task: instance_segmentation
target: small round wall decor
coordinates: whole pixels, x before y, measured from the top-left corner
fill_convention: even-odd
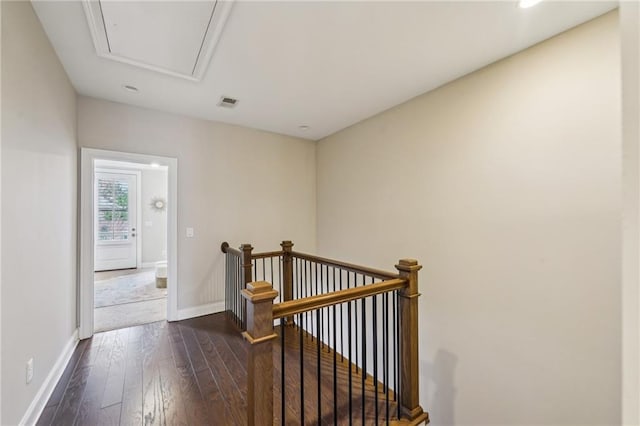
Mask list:
[[[151,209],[157,212],[162,212],[166,210],[166,201],[164,198],[160,197],[155,197],[151,199],[150,205]]]

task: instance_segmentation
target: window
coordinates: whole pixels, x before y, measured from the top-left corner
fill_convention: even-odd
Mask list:
[[[129,236],[129,191],[128,182],[115,179],[103,178],[98,178],[98,231],[97,235],[98,241],[119,241],[128,240]]]

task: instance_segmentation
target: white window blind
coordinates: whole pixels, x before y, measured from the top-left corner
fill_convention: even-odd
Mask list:
[[[129,192],[128,183],[116,179],[98,178],[98,241],[122,241],[129,239]]]

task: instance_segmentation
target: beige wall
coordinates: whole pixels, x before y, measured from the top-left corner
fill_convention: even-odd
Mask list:
[[[315,250],[315,143],[295,138],[229,125],[179,116],[85,97],[78,97],[78,133],[81,146],[101,149],[176,157],[178,161],[178,305],[182,309],[224,300],[224,264],[220,244],[225,240],[236,246],[245,242],[252,243],[258,252],[277,249],[281,240],[292,239],[300,250]],[[194,227],[195,239],[185,239],[185,227]]]
[[[623,141],[623,180],[622,184],[624,205],[622,221],[623,237],[622,320],[622,346],[623,350],[622,361],[623,382],[622,401],[622,425],[640,425],[640,278],[639,222],[640,182],[639,166],[640,126],[640,5],[636,2],[622,2],[620,6],[620,22],[622,59]]]
[[[2,7],[2,167],[2,266],[2,417],[0,421],[4,426],[18,424],[76,328],[76,175],[77,168],[76,117],[76,95],[29,2],[3,2]],[[35,365],[33,382],[25,385],[25,368],[27,360],[32,357]]]
[[[163,198],[166,202],[168,194],[168,174],[166,170],[143,170],[141,174],[142,183],[141,184],[141,206],[142,210],[141,214],[142,222],[142,263],[150,263],[168,259],[166,256],[167,244],[167,209],[161,212],[154,209],[150,206],[151,200],[158,197]]]
[[[436,425],[616,424],[620,422],[621,384],[621,231],[621,169],[619,33],[614,12],[324,139],[318,143],[318,222],[317,229],[319,254],[389,269],[402,257],[416,257],[425,266],[421,273],[420,336],[421,399]]]

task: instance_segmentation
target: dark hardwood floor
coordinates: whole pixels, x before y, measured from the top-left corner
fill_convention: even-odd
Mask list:
[[[246,425],[247,346],[235,324],[223,313],[173,323],[159,322],[96,334],[93,338],[81,341],[38,421],[38,425]],[[333,353],[322,347],[320,353],[321,375],[317,375],[318,354],[316,343],[304,337],[305,424],[318,424],[317,413],[318,409],[317,380],[321,381],[321,424],[334,424],[333,407]],[[285,343],[286,371],[286,424],[300,424],[300,384],[299,339],[295,328],[287,328]],[[375,393],[371,379],[364,387],[366,420],[362,421],[362,393],[361,376],[353,370],[352,408],[354,424],[373,424]],[[346,384],[348,379],[348,363],[339,361],[337,365],[338,401],[338,424],[348,424],[349,401]],[[274,424],[280,424],[280,352],[279,343],[274,350],[275,373]],[[385,395],[378,389],[378,408],[382,419],[386,409]],[[395,413],[395,405],[391,401],[390,408]]]

